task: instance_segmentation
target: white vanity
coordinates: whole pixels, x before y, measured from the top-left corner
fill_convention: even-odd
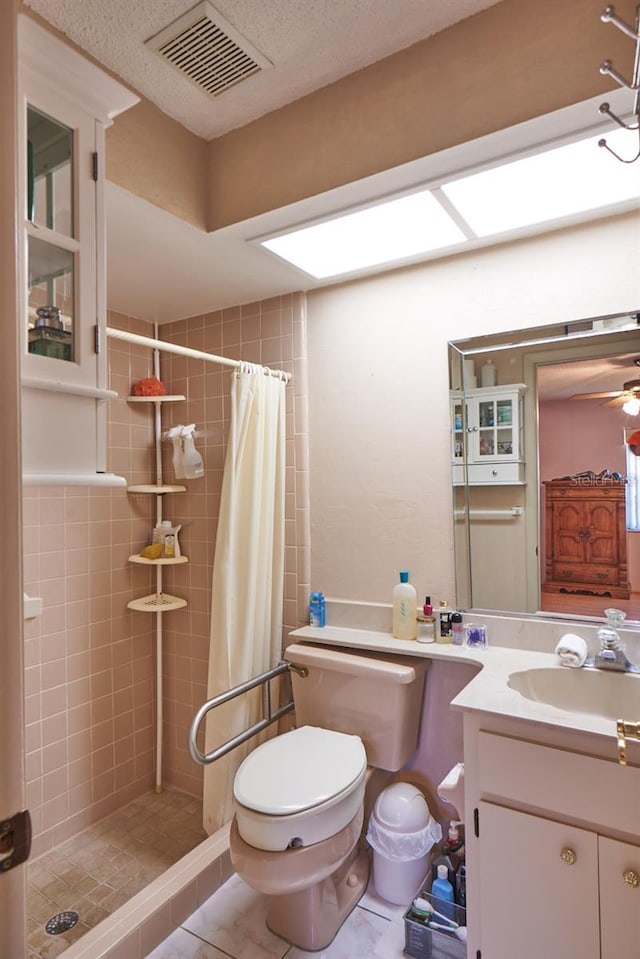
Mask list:
[[[554,653],[556,623],[539,649],[492,645],[484,650],[394,640],[388,632],[331,625],[321,629],[305,628],[295,632],[295,640],[368,649],[403,651],[454,664],[476,664],[480,670],[454,698],[450,708],[462,713],[465,774],[465,815],[467,855],[468,957],[474,959],[631,959],[639,954],[640,932],[640,744],[628,743],[626,767],[619,763],[615,719],[640,722],[640,676],[562,667]],[[636,648],[629,655],[637,661]]]

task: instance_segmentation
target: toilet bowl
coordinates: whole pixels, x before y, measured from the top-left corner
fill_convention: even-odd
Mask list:
[[[369,857],[364,849],[358,854],[357,845],[362,832],[364,791],[367,768],[365,751],[360,737],[306,725],[266,742],[251,753],[239,767],[234,783],[234,815],[230,837],[230,854],[235,870],[250,886],[268,897],[267,926],[275,933],[301,948],[317,950],[327,946],[365,889],[369,874]]]
[[[363,835],[365,784],[371,781],[367,762],[377,770],[396,771],[406,763],[416,748],[426,662],[408,658],[399,664],[393,657],[372,653],[361,656],[349,651],[296,644],[285,650],[285,658],[305,666],[291,675],[299,727],[263,743],[246,757],[236,773],[233,790],[234,815],[230,833],[230,858],[239,876],[267,898],[267,926],[275,933],[301,949],[315,951],[327,947],[367,887],[370,857]]]

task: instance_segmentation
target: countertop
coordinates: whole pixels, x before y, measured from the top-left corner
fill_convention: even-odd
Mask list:
[[[485,713],[601,736],[616,737],[615,720],[595,713],[566,710],[526,697],[509,686],[510,675],[525,670],[548,669],[579,674],[572,681],[578,681],[582,673],[598,673],[598,670],[563,667],[555,653],[493,645],[481,649],[445,644],[397,640],[389,633],[338,626],[304,627],[292,632],[289,637],[295,642],[309,642],[418,657],[424,657],[434,661],[471,664],[478,667],[478,672],[452,701],[452,708],[466,712]],[[616,674],[615,681],[638,683],[638,715],[619,717],[632,722],[640,721],[640,675]],[[615,677],[607,674],[608,681]]]

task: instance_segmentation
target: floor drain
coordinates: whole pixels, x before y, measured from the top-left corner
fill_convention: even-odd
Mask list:
[[[64,911],[55,915],[46,923],[45,930],[49,935],[57,935],[65,932],[73,928],[79,920],[79,914],[74,911]]]

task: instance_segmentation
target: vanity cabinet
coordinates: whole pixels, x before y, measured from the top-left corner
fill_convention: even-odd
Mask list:
[[[627,599],[631,596],[628,578],[625,499],[625,481],[605,478],[579,479],[548,480],[543,484],[545,489],[545,531],[546,553],[544,590],[549,592],[580,593]]]
[[[526,387],[521,384],[510,384],[503,386],[469,390],[463,395],[461,391],[454,391],[451,395],[452,446],[451,450],[453,485],[463,485],[468,477],[468,485],[522,485],[524,481],[522,398]],[[467,473],[465,478],[465,454]]]
[[[468,853],[468,897],[475,905],[473,943],[484,959],[565,959],[630,959],[638,953],[640,927],[640,769],[610,760],[505,736],[482,728],[472,733],[465,728],[465,763],[471,749],[477,749],[477,769],[469,786],[474,834]]]

